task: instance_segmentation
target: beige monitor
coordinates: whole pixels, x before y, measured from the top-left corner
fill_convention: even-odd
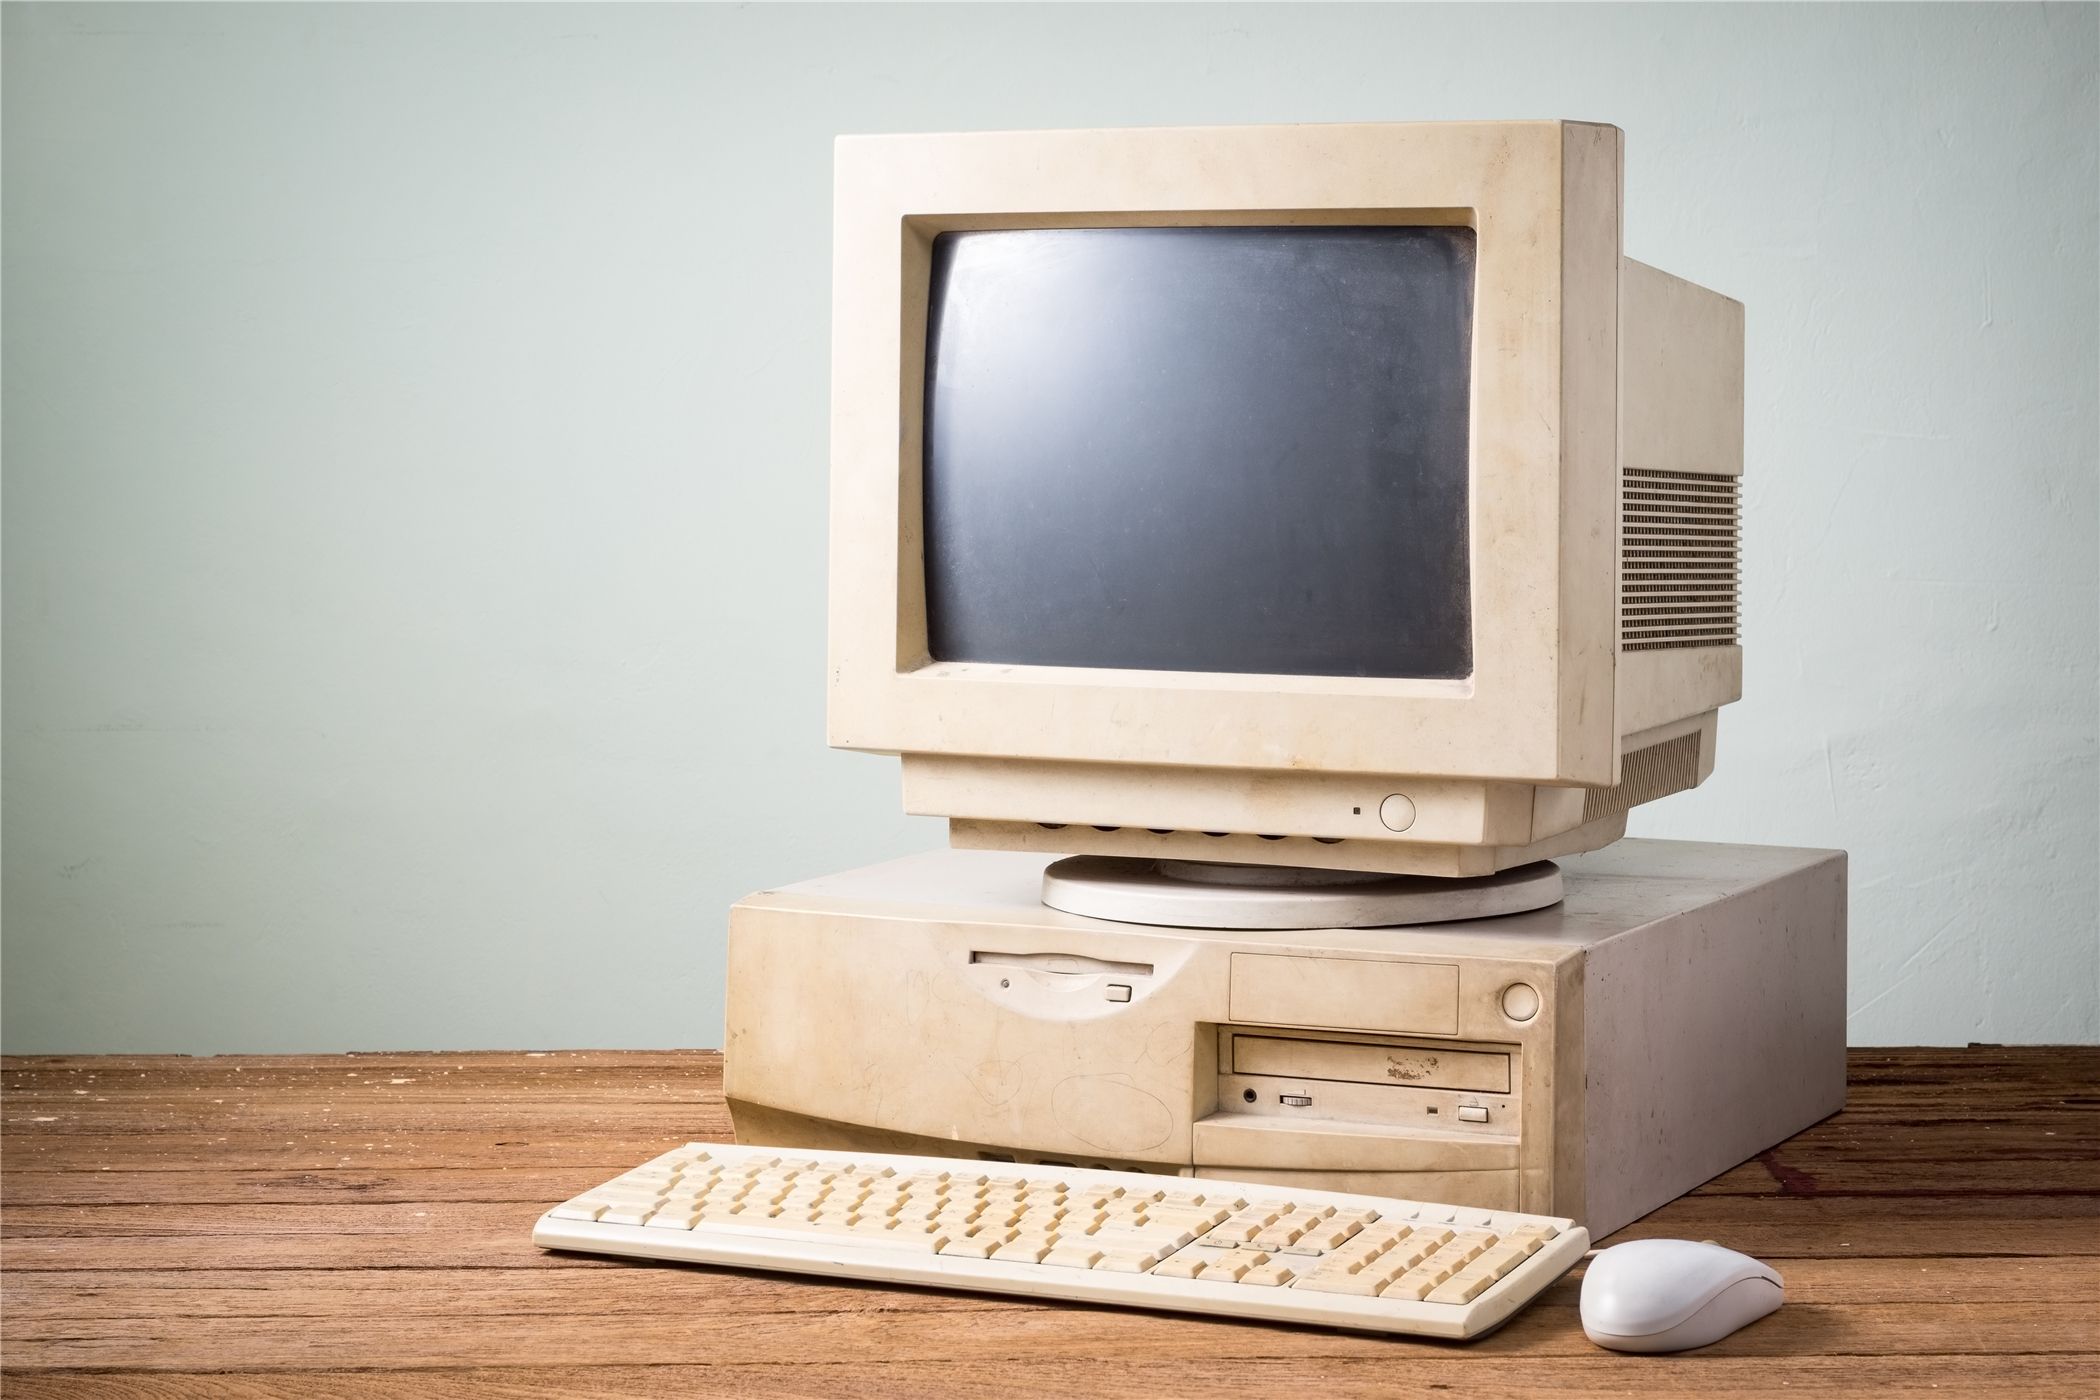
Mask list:
[[[1697,785],[1713,766],[1716,709],[1740,695],[1737,571],[1742,429],[1742,307],[1621,255],[1622,133],[1608,125],[1523,121],[843,137],[836,149],[829,725],[833,745],[901,755],[906,809],[947,819],[956,846],[1471,877],[1614,841],[1631,806]]]

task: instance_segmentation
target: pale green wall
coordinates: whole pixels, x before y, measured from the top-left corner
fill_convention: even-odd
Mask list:
[[[1749,304],[1748,700],[1725,715],[1716,780],[1637,819],[1636,830],[1853,850],[1856,1042],[2096,1038],[2095,537],[2095,8],[1015,7],[8,6],[5,13],[5,1047],[18,1052],[703,1045],[719,1040],[723,906],[743,891],[936,843],[938,829],[900,817],[893,763],[824,750],[822,703],[830,137],[856,130],[1571,115],[1625,127],[1627,251]]]

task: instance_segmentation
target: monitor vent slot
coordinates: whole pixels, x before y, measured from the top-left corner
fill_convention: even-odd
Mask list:
[[[1621,649],[1627,651],[1731,645],[1739,643],[1740,498],[1738,477],[1629,468],[1622,472]]]
[[[1701,735],[1694,732],[1624,755],[1621,766],[1622,780],[1614,787],[1588,790],[1581,820],[1586,823],[1616,816],[1648,801],[1697,786]]]

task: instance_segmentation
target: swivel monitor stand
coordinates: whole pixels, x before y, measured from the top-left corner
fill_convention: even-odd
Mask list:
[[[1159,927],[1231,930],[1300,930],[1420,925],[1528,912],[1561,902],[1563,891],[1560,870],[1552,861],[1539,861],[1483,877],[1448,878],[1161,859],[1078,856],[1052,862],[1042,876],[1042,902],[1050,908],[1098,919]]]

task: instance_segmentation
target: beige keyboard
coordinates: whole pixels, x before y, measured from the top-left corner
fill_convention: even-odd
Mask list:
[[[1580,1259],[1588,1247],[1588,1233],[1570,1220],[1366,1196],[1170,1176],[934,1158],[694,1143],[673,1150],[546,1213],[534,1228],[534,1243],[549,1248],[1451,1338],[1470,1338],[1492,1330]]]

